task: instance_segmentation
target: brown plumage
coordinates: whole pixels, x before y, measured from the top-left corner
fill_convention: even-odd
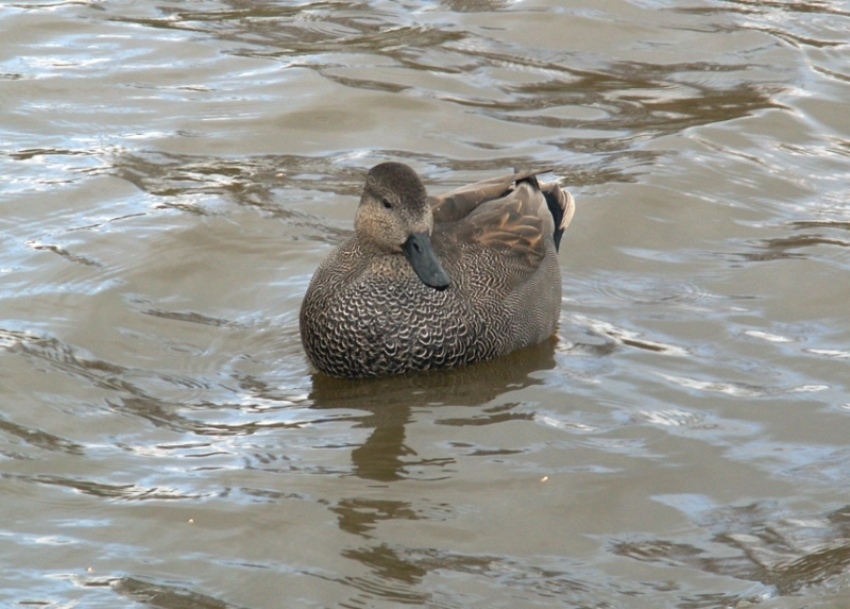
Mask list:
[[[341,377],[379,376],[441,368],[486,360],[545,340],[556,331],[561,299],[561,278],[556,255],[560,239],[575,210],[572,196],[555,183],[539,185],[535,171],[523,171],[465,186],[439,196],[428,196],[417,173],[402,163],[382,163],[369,171],[355,220],[356,233],[333,250],[316,270],[300,309],[301,340],[312,363],[323,373]]]

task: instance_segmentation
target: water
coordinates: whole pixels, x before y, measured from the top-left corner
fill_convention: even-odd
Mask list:
[[[850,313],[850,118],[850,10],[840,1],[427,2],[87,1],[5,3],[0,9],[0,520],[0,597],[4,606],[193,608],[348,607],[839,608],[850,606],[850,390]],[[408,162],[435,193],[523,165],[554,166],[579,205],[560,252],[565,288],[559,337],[545,344],[480,366],[409,378],[344,383],[312,375],[299,342],[296,313],[315,266],[350,230],[365,170],[384,159]]]

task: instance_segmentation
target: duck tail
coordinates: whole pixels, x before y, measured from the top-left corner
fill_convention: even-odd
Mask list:
[[[571,221],[575,211],[575,203],[571,194],[567,191],[563,189],[556,183],[550,183],[545,185],[540,189],[546,200],[548,208],[554,220],[555,226],[555,230],[553,234],[556,250],[559,248],[561,238],[565,230]]]
[[[557,251],[563,233],[570,223],[575,211],[575,203],[571,194],[565,190],[556,182],[540,184],[536,174],[551,171],[551,166],[537,171],[521,171],[515,168],[515,182],[517,186],[522,183],[527,183],[544,195],[549,211],[553,218],[555,226],[553,237]]]

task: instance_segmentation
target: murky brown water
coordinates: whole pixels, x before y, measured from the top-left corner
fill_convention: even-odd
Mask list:
[[[408,1],[290,3],[253,0],[21,2],[0,6],[0,605],[13,607],[149,607],[167,609],[362,607],[519,608],[844,608],[850,606],[850,46],[850,6],[844,1]],[[345,383],[312,376],[298,340],[297,309],[314,267],[350,229],[365,169],[388,159],[407,161],[436,192],[520,165],[555,165],[580,206],[560,250],[565,287],[559,339],[486,365],[421,377]]]

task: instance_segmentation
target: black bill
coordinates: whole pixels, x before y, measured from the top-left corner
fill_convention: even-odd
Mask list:
[[[412,233],[402,247],[404,253],[410,264],[422,282],[428,286],[438,290],[444,290],[450,286],[450,279],[440,263],[433,249],[427,232]]]

